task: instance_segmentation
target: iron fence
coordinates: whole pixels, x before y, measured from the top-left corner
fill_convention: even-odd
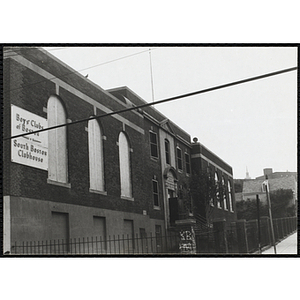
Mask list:
[[[105,237],[89,237],[53,240],[14,242],[11,248],[11,254],[16,255],[140,255],[158,255],[162,254],[167,255],[188,253],[203,254],[216,254],[219,243],[218,235],[213,227],[196,227],[193,239],[195,243],[195,247],[189,242],[182,242],[179,231],[170,231],[167,236],[157,235],[152,235],[152,233],[132,236],[126,235],[116,235]],[[272,235],[269,217],[262,217],[260,223],[260,232],[258,231],[258,220],[252,220],[245,222],[245,230],[243,240],[241,242],[241,235],[237,233],[236,223],[227,224],[224,234],[226,243],[226,253],[239,253],[239,249],[243,248],[240,243],[247,243],[247,253],[253,253],[266,246],[272,245]],[[297,230],[297,217],[288,217],[290,218],[273,219],[273,223],[275,244]],[[193,250],[189,252],[189,247]]]
[[[215,240],[214,233],[215,233],[212,228],[208,228],[204,230],[198,230],[195,232],[196,252],[198,254],[215,254]]]
[[[15,242],[11,248],[11,254],[16,255],[129,255],[144,254],[148,255],[159,254],[170,254],[179,253],[179,237],[177,233],[172,233],[166,236],[153,236],[150,232],[149,236],[139,236],[137,233],[135,237],[127,235],[116,235],[110,236],[106,239],[102,237],[73,238],[66,240],[62,239],[42,241],[28,241],[20,243]]]
[[[248,244],[248,250],[250,253],[255,252],[258,248],[258,224],[257,220],[251,220],[246,223],[246,233]]]
[[[227,226],[226,233],[227,249],[228,253],[239,253],[238,244],[237,231],[235,223],[231,223],[228,227]]]
[[[227,224],[225,232],[227,247],[227,253],[234,253],[238,254],[240,249],[246,249],[246,252],[241,253],[254,253],[260,250],[273,244],[271,227],[271,223],[269,217],[261,217],[260,222],[260,226],[258,229],[258,220],[253,220],[245,221],[245,230],[242,235],[240,234],[238,239],[236,223],[234,221],[229,225]],[[275,240],[275,244],[279,242],[286,237],[297,230],[297,217],[287,217],[283,218],[273,219],[274,236]]]
[[[246,222],[246,231],[248,246],[248,252],[253,253],[265,247],[272,245],[273,243],[271,224],[269,217],[262,217],[260,221],[260,232],[258,229],[258,220],[251,220]],[[282,218],[273,219],[274,240],[275,244],[279,242],[285,238],[289,235],[297,230],[297,217],[288,217]]]

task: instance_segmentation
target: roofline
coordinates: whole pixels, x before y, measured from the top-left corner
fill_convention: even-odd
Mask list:
[[[227,165],[232,169],[232,174],[233,172],[233,168],[230,164],[226,162],[213,152],[201,143],[199,142],[196,143],[200,145],[200,147],[206,148],[205,149],[211,153],[221,161]],[[195,146],[195,143],[192,143],[192,145],[194,144]]]
[[[146,104],[150,104],[152,102],[148,102],[142,98],[128,87],[126,86],[120,86],[122,87],[118,87],[106,90],[109,92],[112,92],[124,89],[128,90],[131,93],[138,98],[144,103]],[[190,137],[192,136],[186,131],[176,124],[166,116],[158,110],[153,106],[148,106],[152,109],[162,116],[162,117],[170,122],[175,126],[181,130],[183,132]],[[151,116],[154,120],[155,118]],[[159,121],[156,122],[160,123]]]
[[[60,64],[74,73],[93,86],[100,90],[109,97],[113,98],[113,99],[126,108],[127,106],[121,101],[113,95],[108,92],[108,91],[104,89],[100,86],[91,80],[87,78],[83,75],[61,60],[46,50],[42,48],[31,47],[39,51],[43,52],[44,54],[48,56],[55,61]],[[137,113],[134,111],[133,111],[133,112]]]

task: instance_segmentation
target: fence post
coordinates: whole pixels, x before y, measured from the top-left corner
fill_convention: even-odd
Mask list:
[[[228,248],[226,234],[226,223],[225,219],[221,219],[223,220],[217,220],[213,221],[213,226],[215,242],[215,248],[216,253],[228,253]]]
[[[282,240],[284,236],[283,226],[281,217],[279,220],[278,218],[278,222],[280,226],[279,225],[280,229],[280,237],[279,235],[280,240]]]
[[[273,222],[274,226],[273,224],[274,232],[274,237],[276,243],[279,239],[280,235],[280,234],[278,226],[278,219],[274,219],[274,224]]]
[[[236,223],[237,238],[238,244],[239,253],[249,253],[247,236],[246,229],[246,220],[244,219],[240,220],[237,220]]]
[[[266,235],[266,239],[263,244],[263,246],[270,245],[272,244],[271,235],[270,225],[269,218],[268,216],[262,216],[261,219],[262,227],[267,229],[264,230],[264,231]]]
[[[286,237],[287,235],[286,220],[286,218],[284,218],[282,219],[283,223],[283,232],[284,232],[283,236]]]
[[[231,237],[230,235],[231,240],[229,243],[227,240],[229,246],[230,242],[231,244],[232,253],[239,253],[238,247],[237,230],[236,226],[236,222],[231,222],[230,225],[230,231]],[[228,235],[228,232],[227,233]]]
[[[288,219],[289,231],[290,235],[291,234],[293,230],[292,229],[292,223],[291,222],[292,218],[290,216]]]

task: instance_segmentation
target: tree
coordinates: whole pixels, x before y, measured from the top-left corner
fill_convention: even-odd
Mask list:
[[[216,186],[214,178],[209,171],[205,172],[206,171],[201,171],[197,174],[193,173],[190,179],[190,191],[192,199],[193,205],[193,210],[196,217],[200,218],[202,222],[209,223],[210,217],[213,210],[213,206],[211,205],[216,197],[218,190],[219,192],[219,197],[221,197],[220,189],[221,185]]]
[[[257,204],[256,200],[250,199],[246,199],[248,200],[244,200],[236,202],[236,206],[237,216],[238,219],[243,219],[250,220],[257,219],[258,214],[257,211]],[[268,212],[266,204],[264,204],[260,202],[260,216],[268,216]]]
[[[290,189],[281,189],[274,191],[270,192],[270,196],[272,213],[272,217],[275,218],[281,218],[286,217],[295,216],[296,212],[295,206],[292,202],[293,196],[293,191]]]
[[[290,189],[281,189],[274,191],[270,192],[270,196],[272,215],[273,218],[280,218],[292,216],[295,216],[296,212],[295,205],[291,204],[293,197],[293,191]],[[243,200],[236,203],[237,217],[239,219],[247,219],[245,220],[257,219],[257,205],[256,200],[246,199],[248,200]],[[260,203],[260,216],[269,216],[268,212],[268,208],[267,204]]]

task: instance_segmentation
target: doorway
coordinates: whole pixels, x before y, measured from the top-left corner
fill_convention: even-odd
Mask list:
[[[179,219],[178,204],[178,199],[179,198],[175,197],[175,191],[168,189],[168,195],[169,213],[169,221],[171,226],[175,226],[175,221]]]

